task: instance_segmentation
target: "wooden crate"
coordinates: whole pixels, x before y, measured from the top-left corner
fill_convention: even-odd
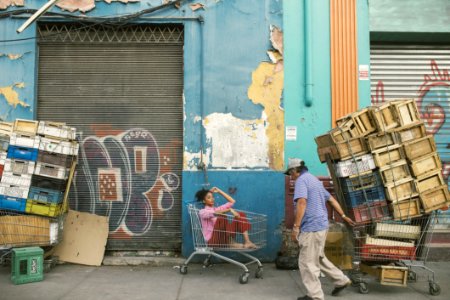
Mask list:
[[[397,144],[396,134],[389,132],[384,132],[386,133],[369,135],[367,138],[368,145],[370,150],[373,151],[377,149]]]
[[[327,147],[319,148],[318,150],[319,158],[322,162],[326,162],[326,154],[329,154],[332,160],[344,160],[352,158],[352,156],[360,156],[367,153],[368,151],[364,138],[355,138],[345,142],[336,143],[336,145]]]
[[[441,169],[442,165],[439,157],[436,153],[432,153],[432,154],[420,157],[410,162],[410,167],[412,174],[416,177],[418,177],[426,173],[430,172],[434,170]]]
[[[394,203],[390,205],[390,209],[393,216],[394,220],[405,220],[421,216],[421,212],[420,208],[419,197],[414,197],[414,198]]]
[[[319,148],[327,147],[335,145],[337,143],[346,141],[353,138],[358,137],[359,134],[353,129],[349,127],[345,126],[341,126],[343,127],[338,127],[334,128],[327,133],[323,135],[319,136],[315,138],[316,143]]]
[[[13,130],[18,133],[32,135],[36,135],[38,126],[38,121],[21,119],[16,119],[14,123],[14,125]]]
[[[387,199],[395,203],[395,202],[407,199],[418,196],[418,194],[416,191],[415,182],[412,177],[408,177],[394,182],[389,184],[385,185]]]
[[[385,165],[384,167],[380,168],[380,172],[382,180],[385,185],[388,184],[392,183],[395,181],[410,177],[410,173],[407,161],[405,160],[401,160],[389,165]]]
[[[376,131],[377,129],[370,112],[369,109],[365,108],[358,111],[350,115],[353,121],[361,136],[365,136]]]
[[[407,126],[421,122],[420,116],[414,99],[409,99],[405,100],[395,100],[390,102],[393,108],[396,117],[400,127]]]
[[[408,271],[408,267],[388,266],[382,266],[381,265],[379,278],[382,285],[403,286],[407,286]]]
[[[387,165],[389,165],[400,160],[404,159],[403,147],[399,144],[395,144],[395,145],[390,146],[379,149],[372,151],[372,153],[376,165],[381,168]]]
[[[442,208],[446,206],[450,203],[450,198],[448,189],[447,185],[443,185],[424,192],[420,194],[420,198],[421,202],[423,208],[426,213]]]
[[[315,137],[315,141],[319,149],[320,148],[325,148],[334,145],[334,142],[332,138],[330,133],[328,133]]]
[[[406,128],[402,127],[401,129],[396,129],[395,132],[397,139],[399,143],[403,143],[424,137],[427,135],[425,126],[423,122],[421,122],[417,125],[411,126]]]
[[[432,153],[436,151],[436,147],[434,139],[434,137],[430,135],[428,135],[428,136],[408,142],[404,144],[404,148],[406,157],[410,160],[413,160],[422,156],[424,156]]]
[[[384,132],[399,126],[396,116],[391,106],[390,102],[386,102],[376,106],[371,106],[369,109],[372,115],[372,118],[379,132]]]
[[[417,192],[422,193],[433,188],[444,185],[446,183],[445,182],[442,175],[442,170],[438,169],[424,174],[416,178],[416,182]]]

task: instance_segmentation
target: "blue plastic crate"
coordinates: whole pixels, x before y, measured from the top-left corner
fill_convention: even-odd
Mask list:
[[[28,148],[27,147],[15,146],[9,145],[8,150],[7,158],[14,159],[19,159],[32,161],[36,161],[38,156],[38,149]]]
[[[13,197],[11,196],[0,195],[0,209],[5,210],[9,210],[21,212],[25,212],[27,199]]]
[[[58,204],[62,202],[63,198],[63,193],[60,191],[36,187],[31,186],[30,191],[28,197],[29,200],[33,200],[41,202]]]
[[[31,181],[31,186],[56,191],[64,192],[66,188],[67,184],[67,180],[59,179],[48,177],[38,175],[34,174]]]
[[[339,178],[340,182],[343,192],[347,193],[365,189],[370,188],[376,187],[382,185],[381,177],[378,171],[373,171],[373,172],[362,174],[358,176],[351,177],[345,178]]]
[[[352,192],[344,193],[345,203],[346,201],[347,206],[352,208],[360,205],[367,204],[371,204],[375,202],[382,201],[386,201],[385,193],[383,186],[374,187],[355,191]]]

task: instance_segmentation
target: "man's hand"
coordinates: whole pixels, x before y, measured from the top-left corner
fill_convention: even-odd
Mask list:
[[[345,217],[341,218],[351,226],[355,226],[356,224],[352,219],[347,216],[343,216]]]

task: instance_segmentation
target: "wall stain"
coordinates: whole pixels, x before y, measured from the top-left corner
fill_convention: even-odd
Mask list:
[[[10,6],[24,6],[24,0],[0,0],[0,9],[3,10],[7,9]]]

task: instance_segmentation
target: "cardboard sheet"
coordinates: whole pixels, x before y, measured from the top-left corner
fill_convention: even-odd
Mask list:
[[[100,266],[102,262],[107,241],[109,226],[109,218],[89,213],[74,211],[70,210],[65,220],[62,239],[62,242],[56,246],[54,255],[58,256],[61,261],[94,266]]]

